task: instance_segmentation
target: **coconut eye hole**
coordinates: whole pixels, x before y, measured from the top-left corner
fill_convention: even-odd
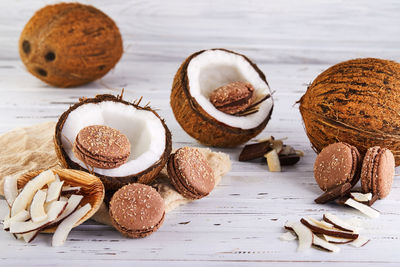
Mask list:
[[[45,60],[49,62],[54,61],[56,57],[55,53],[51,51],[49,51],[45,56]]]
[[[36,70],[38,74],[44,77],[48,76],[47,75],[47,71],[41,68],[37,68]]]
[[[26,40],[25,39],[22,43],[22,50],[23,50],[25,54],[29,54],[31,50],[30,42]]]

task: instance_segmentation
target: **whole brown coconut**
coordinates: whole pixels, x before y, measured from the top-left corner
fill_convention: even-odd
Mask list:
[[[45,82],[58,87],[68,87],[80,85],[93,81],[105,75],[119,60],[123,52],[121,35],[114,21],[101,11],[92,6],[75,3],[62,3],[54,5],[49,5],[36,12],[26,25],[20,36],[19,49],[20,56],[27,69],[35,76]]]
[[[218,147],[234,147],[246,142],[260,133],[266,126],[270,119],[273,108],[272,98],[268,99],[272,104],[260,123],[254,127],[249,129],[244,129],[237,127],[233,127],[221,122],[205,111],[195,98],[191,95],[190,90],[188,72],[188,68],[192,60],[203,53],[210,51],[221,51],[235,55],[244,59],[254,71],[259,78],[266,84],[269,93],[270,90],[264,74],[257,66],[244,55],[224,49],[210,49],[197,52],[188,57],[181,65],[174,78],[170,99],[171,106],[176,119],[183,129],[191,136],[204,145],[208,145]],[[222,69],[227,66],[221,66]]]
[[[375,146],[380,146],[390,149],[395,156],[397,166],[400,162],[400,64],[392,61],[372,58],[350,60],[334,65],[319,75],[308,88],[306,92],[300,100],[300,111],[304,121],[306,132],[315,150],[319,152],[327,145],[336,142],[346,142],[356,147],[364,155],[368,148]]]
[[[122,100],[122,97],[115,96],[107,94],[99,95],[93,98],[88,98],[82,99],[77,103],[72,106],[65,112],[61,115],[56,125],[54,140],[56,153],[63,167],[71,169],[82,170],[91,173],[100,178],[104,185],[106,191],[115,191],[127,184],[136,182],[141,183],[148,184],[152,182],[160,172],[166,163],[171,152],[172,146],[171,134],[163,119],[161,119],[157,113],[149,107],[142,107],[135,103],[132,103]],[[69,115],[74,111],[84,105],[89,104],[98,104],[102,102],[109,102],[126,105],[133,108],[150,112],[154,114],[160,121],[165,131],[165,147],[161,148],[163,152],[160,158],[149,167],[140,172],[125,176],[118,176],[118,177],[103,175],[95,172],[88,166],[84,168],[69,157],[67,152],[63,144],[62,138],[64,138],[62,131]],[[116,117],[112,120],[119,120]],[[74,142],[74,140],[69,140],[69,142]]]

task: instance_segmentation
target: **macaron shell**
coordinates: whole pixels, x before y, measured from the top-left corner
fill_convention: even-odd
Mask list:
[[[352,152],[353,162],[351,174],[352,179],[351,179],[350,183],[354,186],[358,182],[360,178],[361,164],[361,156],[357,148],[348,144],[344,143],[346,145],[350,148]]]
[[[214,177],[213,172],[208,162],[204,156],[196,148],[184,147],[176,152],[173,158],[175,170],[180,181],[183,185],[186,188],[195,195],[199,195],[204,196],[209,194],[213,189],[215,185]]]
[[[316,181],[322,190],[326,191],[338,185],[348,182],[352,181],[352,173],[356,172],[354,171],[354,158],[352,150],[347,144],[339,142],[339,143],[330,144],[321,151],[318,155],[315,162],[314,167],[314,176]]]
[[[118,190],[113,196],[110,202],[109,212],[111,217],[115,222],[117,229],[123,229],[124,231],[141,232],[146,232],[154,228],[162,221],[165,211],[164,201],[157,191],[153,188],[146,185],[133,183],[125,186]]]
[[[368,149],[364,157],[361,173],[361,183],[362,191],[363,193],[367,193],[372,192],[373,176],[374,176],[373,171],[373,170],[375,159],[378,154],[380,150],[380,146],[376,146]]]
[[[123,227],[119,224],[112,218],[111,219],[113,226],[123,235],[132,238],[143,238],[155,232],[159,229],[163,222],[165,217],[165,211],[159,223],[152,228],[140,231],[140,230],[134,231],[136,230],[129,230]]]
[[[395,162],[394,157],[392,153],[389,149],[383,148],[377,156],[376,161],[376,167],[374,167],[373,186],[373,194],[376,194],[381,199],[386,197],[390,192],[393,180],[395,167]]]
[[[176,171],[174,159],[174,154],[172,154],[169,161],[168,162],[167,168],[170,180],[175,189],[183,196],[186,198],[191,199],[199,199],[207,195],[200,195],[197,193],[193,193],[190,189],[185,187],[183,183],[180,181],[184,178],[180,177],[179,176],[179,172]]]

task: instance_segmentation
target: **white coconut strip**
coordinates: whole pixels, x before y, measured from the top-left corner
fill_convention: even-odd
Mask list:
[[[11,216],[13,216],[22,210],[27,209],[28,205],[30,204],[36,192],[40,189],[45,185],[55,180],[55,176],[51,170],[48,170],[41,173],[36,177],[31,180],[25,185],[23,189],[17,197],[14,202],[11,208]]]
[[[357,192],[351,192],[350,194],[354,200],[355,200],[359,202],[367,202],[372,199],[372,193],[367,193],[365,194]]]
[[[354,242],[349,243],[350,245],[358,248],[363,246],[367,244],[367,243],[371,240],[363,236],[359,236],[358,238],[353,241]]]
[[[37,235],[39,234],[39,230],[35,230],[37,231],[33,231],[23,234],[17,234],[19,235],[23,238],[26,243],[29,243],[34,240]]]
[[[289,231],[284,233],[280,236],[280,240],[287,241],[292,241],[298,238],[297,237],[297,236],[291,232]]]
[[[52,246],[59,246],[63,245],[66,240],[69,233],[72,229],[74,225],[90,211],[91,207],[91,206],[88,202],[87,204],[77,210],[69,216],[62,221],[58,226],[53,236],[52,241]]]
[[[328,242],[338,244],[343,244],[348,243],[354,241],[354,239],[350,239],[335,237],[327,235],[323,235],[324,239]]]
[[[67,185],[62,187],[62,192],[65,193],[73,192],[75,193],[80,191],[81,189],[81,187],[79,186],[74,187]]]
[[[355,232],[353,233],[358,233],[358,229],[355,227],[349,224],[335,215],[330,213],[327,213],[323,215],[324,222],[325,221],[333,225],[337,228],[341,230]]]
[[[37,230],[39,230],[50,224],[62,213],[68,203],[60,201],[56,201],[51,203],[51,207],[49,208],[49,212],[46,214],[48,215],[46,220],[39,222],[28,221],[26,222],[15,222],[10,224],[10,233],[15,233],[22,234]]]
[[[46,202],[49,202],[54,201],[59,199],[61,192],[62,187],[64,183],[64,181],[58,181],[56,180],[51,183],[50,183],[48,187],[47,194]]]
[[[315,219],[311,217],[306,217],[306,219],[314,223],[315,225],[328,230],[339,230],[337,229],[333,226],[333,225],[329,223],[324,221],[320,221]]]
[[[69,199],[68,200],[67,205],[65,209],[61,215],[54,221],[54,223],[58,222],[67,217],[73,212],[76,210],[80,203],[83,198],[83,196],[81,195],[71,195]]]
[[[47,217],[47,215],[44,208],[44,204],[46,199],[46,192],[42,190],[38,190],[33,198],[30,208],[31,220],[34,222],[39,222],[45,220]]]
[[[331,252],[339,252],[340,250],[340,248],[339,247],[324,240],[315,235],[313,235],[313,245],[324,249]]]
[[[296,222],[290,225],[290,226],[296,234],[299,240],[297,250],[299,251],[303,251],[310,248],[313,242],[313,234],[310,229],[305,226],[301,223],[300,222]]]
[[[376,218],[379,217],[380,213],[376,210],[368,206],[354,200],[355,199],[350,198],[349,199],[345,201],[345,204],[354,208],[358,210],[364,214],[372,218]]]
[[[3,223],[3,229],[5,230],[9,228],[11,223],[16,222],[23,222],[29,219],[30,217],[30,215],[28,211],[24,210],[22,210],[14,216],[10,218],[9,213],[8,214],[4,220]]]
[[[265,159],[266,158],[268,166],[270,172],[279,172],[281,171],[281,167],[279,157],[277,151],[274,149],[264,155]]]
[[[17,181],[17,177],[15,176],[7,176],[5,177],[4,178],[4,183],[3,187],[4,193],[5,198],[10,208],[13,204],[18,195]]]
[[[63,201],[67,202],[69,198],[65,196],[60,196],[59,200],[62,201]]]

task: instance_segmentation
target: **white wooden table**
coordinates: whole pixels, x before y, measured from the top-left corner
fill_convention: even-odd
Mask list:
[[[375,205],[382,213],[379,219],[369,220],[355,211],[333,205],[317,205],[312,201],[320,192],[313,178],[312,167],[315,155],[305,134],[296,102],[316,75],[329,66],[347,59],[359,57],[378,57],[400,61],[400,1],[317,1],[264,0],[234,1],[215,0],[197,1],[174,0],[122,1],[83,1],[99,7],[116,21],[123,35],[125,52],[117,67],[102,79],[82,87],[69,89],[51,88],[26,72],[18,56],[17,43],[20,31],[36,9],[53,2],[48,0],[32,1],[27,0],[9,1],[1,0],[0,8],[0,133],[19,127],[56,119],[59,115],[82,96],[93,96],[100,93],[118,93],[124,87],[126,99],[132,100],[141,96],[159,110],[159,114],[164,117],[173,135],[174,146],[197,145],[180,127],[175,120],[169,105],[169,97],[173,76],[182,61],[193,52],[206,48],[223,47],[244,53],[256,62],[266,75],[271,87],[275,92],[275,106],[271,121],[260,136],[288,137],[287,143],[305,151],[305,156],[296,166],[286,167],[282,173],[269,173],[265,164],[237,162],[237,157],[241,148],[220,150],[230,154],[233,164],[232,170],[209,197],[181,207],[168,214],[160,230],[148,238],[135,240],[124,238],[111,227],[97,224],[90,221],[72,231],[64,247],[50,248],[50,236],[40,235],[31,245],[18,241],[4,231],[0,231],[0,265],[43,266],[57,265],[72,266],[144,266],[149,265],[166,266],[250,265],[301,266],[311,264],[318,266],[363,266],[400,265],[400,181],[396,175],[391,196]],[[372,239],[370,243],[359,249],[344,245],[339,255],[312,249],[305,253],[296,253],[296,242],[279,241],[283,224],[288,220],[296,220],[306,215],[320,218],[324,212],[331,212],[344,217],[359,216],[365,221],[367,235]]]

